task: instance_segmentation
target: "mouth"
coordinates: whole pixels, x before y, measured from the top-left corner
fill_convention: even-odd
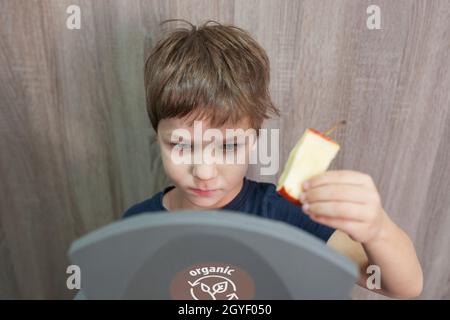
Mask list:
[[[204,189],[188,188],[196,194],[202,196],[208,196],[212,195],[217,191],[220,189]]]

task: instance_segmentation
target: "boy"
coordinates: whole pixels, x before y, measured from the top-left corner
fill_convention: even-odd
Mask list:
[[[382,207],[380,196],[370,176],[360,172],[344,170],[326,172],[307,181],[302,199],[302,208],[287,201],[276,192],[274,184],[252,181],[245,177],[251,152],[255,144],[243,139],[242,131],[250,132],[255,129],[257,138],[263,121],[273,115],[279,115],[278,109],[272,104],[268,89],[270,75],[268,58],[264,50],[246,31],[231,25],[208,25],[209,21],[198,29],[192,25],[192,29],[179,28],[159,41],[145,63],[145,83],[148,115],[156,134],[156,141],[160,147],[164,169],[173,184],[149,199],[133,206],[125,212],[124,217],[152,211],[172,211],[186,209],[227,209],[286,222],[309,232],[360,265],[361,275],[358,284],[365,288],[367,277],[366,268],[370,265],[380,266],[381,274],[381,288],[374,291],[393,297],[410,298],[418,296],[422,292],[423,275],[414,247],[407,235],[392,221]],[[226,137],[214,150],[214,156],[231,153],[244,156],[245,162],[222,163],[224,161],[176,161],[198,153],[206,140],[191,128],[200,121],[202,128],[212,129]],[[242,129],[241,134],[227,135],[229,129]]]

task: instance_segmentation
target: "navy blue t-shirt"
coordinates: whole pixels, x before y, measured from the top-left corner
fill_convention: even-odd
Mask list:
[[[276,190],[276,186],[271,183],[261,182],[257,182],[244,177],[244,183],[242,188],[238,195],[226,205],[216,210],[230,210],[271,219],[282,221],[304,230],[318,237],[324,241],[327,241],[335,230],[327,226],[318,223],[310,219],[303,211],[301,207],[290,202],[283,198]],[[163,195],[175,187],[172,185],[166,188],[152,197],[131,207],[124,213],[123,218],[125,218],[139,214],[160,211],[168,211],[162,204]]]

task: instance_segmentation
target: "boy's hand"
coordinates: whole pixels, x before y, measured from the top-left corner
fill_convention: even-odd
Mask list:
[[[388,218],[382,206],[380,196],[372,179],[369,175],[357,171],[341,170],[329,171],[311,178],[303,184],[305,192],[301,196],[301,200],[303,204],[303,211],[311,217],[316,222],[341,230],[346,233],[355,241],[362,243],[366,243],[376,239],[380,234],[386,224]]]

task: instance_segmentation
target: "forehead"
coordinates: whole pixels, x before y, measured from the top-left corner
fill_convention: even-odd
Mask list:
[[[189,122],[188,122],[187,118],[167,118],[160,121],[158,125],[158,131],[162,136],[169,137],[171,136],[172,132],[178,129],[183,129],[188,131],[193,134],[194,130],[195,123],[192,124],[192,126],[188,126]],[[202,131],[209,129],[217,129],[223,132],[224,137],[227,129],[234,129],[232,130],[241,129],[246,130],[251,128],[249,117],[245,117],[238,122],[239,123],[231,124],[231,123],[223,125],[222,127],[211,127],[209,120],[197,120],[197,127],[200,123]]]

